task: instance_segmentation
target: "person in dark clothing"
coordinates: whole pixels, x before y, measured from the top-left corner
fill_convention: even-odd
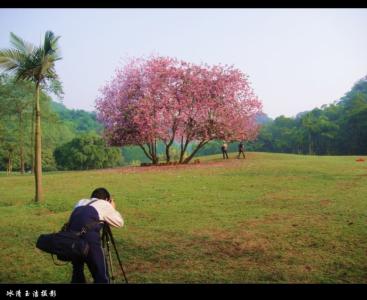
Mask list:
[[[238,151],[239,151],[237,159],[238,158],[239,160],[241,153],[243,156],[243,158],[247,158],[245,156],[245,152],[244,152],[245,150],[243,142],[241,141],[238,146]]]
[[[228,146],[227,143],[224,142],[221,147],[222,152],[223,156],[223,159],[227,159],[229,158],[228,155],[227,150]]]
[[[84,238],[88,241],[90,248],[88,255],[86,259],[72,262],[73,268],[71,283],[85,283],[86,281],[84,274],[84,265],[86,263],[91,273],[95,283],[109,283],[109,277],[104,253],[102,247],[100,232],[105,221],[109,225],[116,227],[122,227],[124,223],[123,219],[120,213],[116,210],[116,206],[108,191],[104,188],[99,188],[94,190],[90,199],[83,199],[78,202],[71,214],[69,221],[69,229],[75,231],[80,231],[85,225],[95,223],[95,226],[84,235]]]

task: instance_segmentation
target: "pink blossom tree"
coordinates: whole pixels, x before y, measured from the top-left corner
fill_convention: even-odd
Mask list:
[[[200,149],[213,139],[236,140],[252,140],[257,136],[258,128],[255,119],[256,115],[261,112],[261,103],[252,91],[246,75],[234,67],[197,65],[166,57],[152,57],[148,59],[132,59],[121,69],[117,70],[114,79],[101,90],[102,95],[96,101],[98,116],[105,126],[105,137],[110,144],[115,146],[138,145],[154,165],[158,162],[157,147],[157,141],[162,141],[165,145],[166,162],[170,162],[170,148],[176,141],[180,146],[180,163],[188,163]],[[190,155],[184,159],[189,144],[195,142],[195,147]]]
[[[96,105],[99,120],[101,120],[105,127],[104,136],[110,145],[116,146],[133,145],[138,145],[144,152],[147,157],[155,164],[158,162],[157,147],[156,147],[159,136],[161,136],[162,126],[160,125],[162,108],[161,107],[164,100],[164,91],[157,83],[158,81],[154,76],[160,77],[155,73],[155,67],[148,65],[146,60],[140,59],[131,59],[123,69],[118,69],[113,80],[109,83],[101,90],[103,96],[97,99]],[[152,63],[152,61],[147,62]]]

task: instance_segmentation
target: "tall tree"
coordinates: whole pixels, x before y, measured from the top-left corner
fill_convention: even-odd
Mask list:
[[[180,146],[180,163],[188,163],[200,149],[213,139],[240,140],[251,140],[256,136],[258,127],[255,121],[256,116],[261,110],[261,103],[253,93],[246,75],[239,70],[228,66],[215,66],[197,65],[165,57],[153,57],[147,60],[133,60],[118,71],[113,81],[105,86],[96,104],[99,118],[105,126],[105,136],[112,146],[139,145],[146,155],[155,165],[158,161],[157,145],[160,140],[164,143],[167,163],[170,161],[170,148],[175,140]],[[195,143],[190,155],[184,158],[188,147]]]
[[[54,35],[53,31],[46,31],[43,43],[38,47],[25,41],[13,33],[10,34],[10,42],[14,48],[0,50],[0,67],[6,71],[15,73],[16,79],[33,81],[35,84],[35,99],[34,103],[35,119],[35,131],[34,135],[35,143],[35,168],[34,172],[35,176],[35,201],[38,202],[42,201],[43,192],[42,185],[42,162],[41,127],[40,94],[40,90],[49,87],[55,87],[56,90],[61,91],[59,82],[55,69],[55,61],[62,59],[59,55],[58,43],[59,37]]]
[[[14,81],[14,78],[7,76],[2,75],[0,79],[0,99],[1,103],[0,106],[3,111],[6,106],[5,112],[9,115],[16,115],[17,119],[18,127],[18,138],[19,156],[20,172],[23,174],[25,170],[25,147],[24,134],[26,130],[26,123],[31,107],[33,100],[33,94],[34,84],[30,82],[22,81]]]

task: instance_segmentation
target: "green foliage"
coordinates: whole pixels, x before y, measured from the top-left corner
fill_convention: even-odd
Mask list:
[[[140,166],[141,161],[142,162],[145,163],[151,162],[150,161],[143,152],[138,146],[124,146],[126,147],[122,147],[122,155],[124,158],[124,160],[125,164],[129,164],[134,165],[138,161]]]
[[[31,168],[34,151],[32,122],[34,103],[34,90],[35,86],[33,82],[19,80],[15,81],[13,77],[2,75],[0,78],[0,170],[4,170],[8,168],[9,157],[12,156],[12,168],[15,172],[20,170],[20,154],[23,150],[25,167],[28,172]],[[44,171],[56,170],[56,164],[53,156],[53,152],[56,147],[71,140],[76,134],[73,128],[70,124],[62,122],[58,116],[52,109],[50,105],[52,102],[51,98],[45,93],[41,91],[40,96],[40,102],[42,114],[41,124],[43,145],[42,150],[43,154],[42,161],[42,166]]]
[[[58,46],[59,36],[55,36],[52,31],[47,31],[45,34],[44,43],[37,47],[27,42],[12,32],[10,34],[10,42],[13,48],[0,50],[0,68],[1,68],[10,73],[14,73],[17,81],[22,80],[31,81],[42,85],[42,89],[52,88],[56,94],[62,94],[62,88],[61,84],[58,80],[58,76],[55,70],[55,62],[61,59]]]
[[[129,164],[129,165],[134,166],[140,166],[141,165],[141,161],[137,160],[132,160]]]
[[[11,159],[13,171],[20,171],[20,145],[23,145],[24,160],[26,172],[31,169],[34,150],[33,132],[32,123],[34,103],[34,94],[35,84],[31,82],[19,80],[15,81],[13,77],[1,74],[0,79],[0,170],[6,170]],[[95,113],[91,113],[80,110],[70,110],[61,104],[52,101],[51,97],[41,90],[40,97],[40,102],[42,114],[41,126],[42,130],[42,167],[44,171],[52,171],[57,170],[56,162],[53,155],[55,148],[69,142],[80,134],[89,133],[97,134],[101,132],[102,127],[96,119]],[[115,161],[114,156],[110,160]],[[109,152],[108,155],[114,155]]]
[[[43,149],[42,154],[42,169],[45,171],[56,171],[57,169],[56,162],[53,153],[52,148],[48,147],[45,149]]]
[[[1,75],[0,78],[0,170],[4,170],[9,168],[14,170],[19,169],[20,164],[17,158],[22,149],[24,151],[26,142],[25,137],[26,132],[29,125],[31,113],[31,106],[34,95],[34,85],[30,82],[20,81],[16,82],[12,77],[5,75]]]
[[[136,164],[136,161],[139,161],[139,165],[141,163],[147,163],[151,162],[146,156],[142,150],[139,146],[125,146],[123,147],[122,148],[122,155],[124,158],[124,164],[127,165],[132,165]],[[164,142],[158,141],[157,146],[157,151],[159,159],[159,161],[164,161],[165,159],[165,147],[163,143]],[[171,148],[175,147],[174,146],[173,144]]]
[[[59,169],[80,170],[105,168],[118,166],[122,164],[122,156],[119,148],[115,148],[107,147],[104,140],[100,137],[96,135],[85,135],[75,138],[71,141],[55,149],[54,154],[57,164]]]
[[[55,102],[51,103],[52,110],[56,112],[61,120],[65,123],[70,124],[77,133],[102,133],[103,126],[96,120],[96,112],[87,112],[83,110],[71,110],[66,108],[63,104]]]
[[[221,153],[221,141],[214,140],[209,142],[203,147],[203,148],[198,151],[198,155],[206,155],[217,154]]]
[[[203,148],[198,151],[198,155],[204,155],[221,154],[222,152],[221,147],[223,143],[223,141],[219,140],[213,140],[209,142],[208,142]],[[239,142],[237,141],[232,141],[234,142],[229,142],[227,143],[228,147],[227,152],[238,152],[238,148]],[[252,148],[250,148],[248,143],[244,143],[245,148],[245,152],[247,150],[252,150]]]
[[[296,153],[325,155],[330,154],[338,155],[345,154],[367,154],[367,77],[357,82],[351,90],[338,102],[328,105],[324,105],[320,108],[316,108],[309,112],[305,112],[298,114],[296,118],[288,118],[281,116],[277,118],[273,121],[262,126],[260,133],[256,141],[250,143],[250,148],[257,151]]]

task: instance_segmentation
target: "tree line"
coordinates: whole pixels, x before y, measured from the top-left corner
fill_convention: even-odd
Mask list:
[[[298,114],[295,118],[290,118],[281,116],[263,125],[257,140],[251,144],[252,149],[258,151],[280,152],[304,154],[325,155],[367,155],[367,76],[358,81],[342,98],[329,105],[324,105],[320,108],[316,108],[310,111]]]
[[[35,142],[34,135],[35,131],[34,120],[35,116],[34,103],[34,91],[35,87],[34,83],[27,81],[16,81],[14,77],[3,75],[0,78],[0,169],[5,170],[10,174],[14,169],[22,173],[29,172],[34,172],[35,160],[34,152]],[[73,138],[75,135],[71,127],[63,124],[56,114],[52,111],[50,105],[51,97],[41,90],[40,95],[40,108],[42,111],[42,116],[44,133],[42,137],[44,143],[42,160],[43,170],[56,170],[56,166],[53,157],[52,150],[64,141]]]
[[[261,128],[256,140],[246,143],[246,149],[252,151],[305,154],[318,155],[367,155],[367,76],[356,82],[352,88],[343,97],[331,104],[305,112],[301,112],[294,117],[279,116],[273,120],[265,115],[259,115],[257,121],[261,124]],[[201,150],[198,154],[205,155],[220,153],[220,145],[221,141],[212,141]],[[229,143],[229,152],[237,151],[237,143]]]
[[[81,110],[69,110],[61,103],[54,102],[46,92],[40,91],[40,106],[42,113],[42,171],[94,169],[121,165],[123,160],[120,149],[107,147],[101,136],[102,126],[96,119],[95,113],[91,113]],[[34,126],[32,121],[34,117],[34,83],[27,81],[16,81],[14,77],[4,74],[0,75],[0,169],[10,174],[14,171],[22,173],[34,173]]]

